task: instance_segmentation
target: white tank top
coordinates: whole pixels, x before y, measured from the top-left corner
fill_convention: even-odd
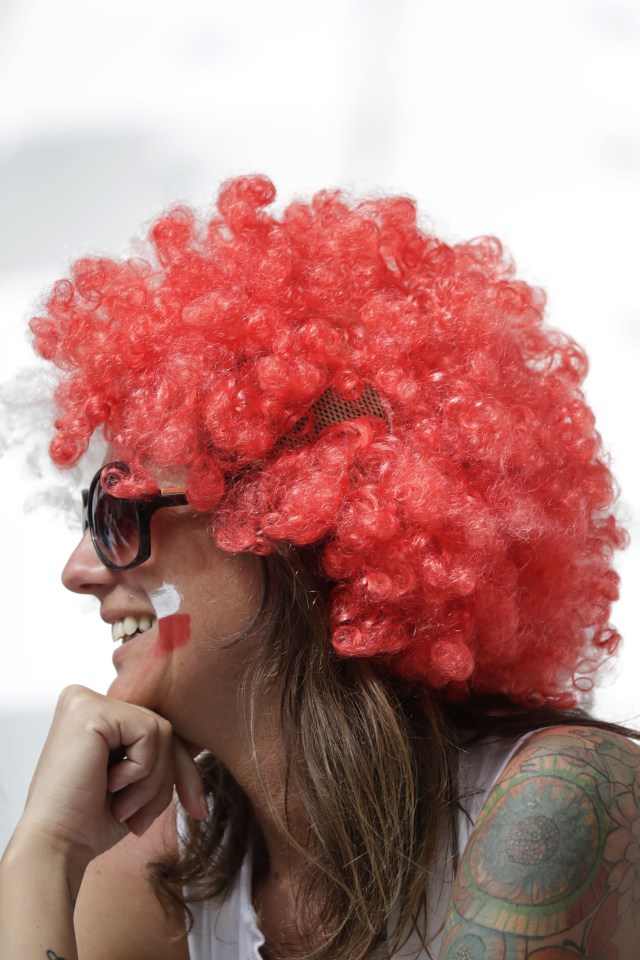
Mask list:
[[[192,929],[188,935],[189,960],[262,960],[260,949],[264,943],[252,902],[252,861],[249,853],[226,896],[189,904],[194,920]],[[475,745],[461,752],[459,779],[462,810],[458,817],[458,852],[461,856],[487,796],[512,756],[534,731],[520,737],[486,741]],[[428,934],[429,952],[420,949],[420,943],[414,934],[401,950],[390,957],[384,944],[371,959],[390,960],[436,960],[441,944],[441,933],[449,903],[454,874],[452,856],[445,856],[432,893],[428,897],[430,913]],[[183,828],[183,818],[180,810],[178,816],[178,834]]]

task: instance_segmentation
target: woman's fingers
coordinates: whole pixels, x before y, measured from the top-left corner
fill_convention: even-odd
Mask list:
[[[126,788],[117,798],[118,806],[115,799],[112,803],[112,808],[115,816],[125,824],[130,831],[140,836],[166,808],[171,802],[173,795],[173,782],[168,780],[158,789],[149,790],[149,785],[145,782]]]
[[[172,736],[170,743],[170,757],[164,762],[159,761],[145,778],[137,779],[141,767],[136,763],[121,762],[125,769],[117,780],[116,770],[112,771],[114,782],[128,781],[112,799],[112,811],[115,818],[121,822],[125,822],[128,829],[141,836],[172,801],[174,784],[180,801],[187,812],[196,819],[205,819],[209,813],[200,772],[188,750],[178,738]]]
[[[171,743],[173,736],[171,725],[167,721],[148,711],[144,710],[134,725],[128,717],[128,722],[121,722],[118,734],[122,741],[123,759],[109,770],[107,781],[108,789],[113,793],[128,785],[147,778],[164,766],[170,766],[172,762]]]
[[[187,811],[200,819],[205,813],[202,785],[198,769],[185,747],[175,736],[168,721],[149,710],[101,695],[80,686],[66,689],[61,696],[50,732],[33,779],[23,819],[28,828],[53,835],[76,851],[91,851],[90,859],[122,838],[126,827],[139,835],[169,805],[175,784]]]
[[[175,785],[179,800],[187,813],[196,819],[203,820],[208,817],[209,811],[206,800],[200,771],[191,754],[182,741],[174,736],[173,741],[173,759],[175,774]]]
[[[130,820],[142,807],[147,808],[147,814],[154,818],[162,812],[171,800],[175,780],[172,744],[174,739],[170,723],[152,714],[148,730],[132,743],[125,746],[127,758],[109,772],[108,785],[113,795],[111,806],[113,818],[130,826]]]
[[[200,771],[186,746],[175,736],[169,723],[156,715],[150,715],[150,725],[141,732],[139,728],[122,726],[120,737],[126,741],[137,732],[137,738],[123,747],[125,754],[122,760],[109,770],[107,781],[108,790],[114,795],[111,806],[114,819],[125,823],[135,833],[141,834],[166,807],[172,798],[174,783],[181,802],[189,814],[197,819],[205,819],[208,813]]]

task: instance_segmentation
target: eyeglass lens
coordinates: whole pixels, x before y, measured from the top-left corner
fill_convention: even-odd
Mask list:
[[[125,566],[134,560],[138,552],[140,539],[137,508],[135,501],[111,496],[103,490],[99,481],[94,487],[92,501],[89,507],[92,517],[92,524],[99,551],[108,562],[116,566]]]

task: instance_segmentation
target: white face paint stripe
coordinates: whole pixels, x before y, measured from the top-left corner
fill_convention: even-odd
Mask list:
[[[164,582],[162,586],[155,590],[150,595],[150,599],[156,613],[157,619],[163,619],[178,612],[180,608],[182,600],[182,596],[178,590],[174,585]]]

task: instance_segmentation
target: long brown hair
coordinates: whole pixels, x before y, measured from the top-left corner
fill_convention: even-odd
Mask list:
[[[366,660],[338,658],[330,643],[324,603],[325,584],[313,575],[314,558],[282,553],[264,560],[268,588],[262,614],[256,627],[262,638],[256,660],[247,669],[251,705],[265,698],[279,698],[281,736],[287,754],[286,787],[302,803],[309,831],[306,845],[294,838],[285,817],[280,827],[291,844],[307,861],[297,899],[298,942],[287,945],[287,954],[321,960],[343,956],[365,960],[385,936],[390,915],[395,918],[388,945],[391,956],[417,929],[425,945],[430,909],[426,893],[436,860],[444,848],[456,854],[457,772],[459,746],[488,735],[507,736],[558,724],[588,724],[631,735],[634,731],[593,720],[584,711],[524,710],[497,699],[454,708],[390,676]],[[188,904],[226,893],[237,873],[250,843],[260,841],[248,799],[223,764],[209,754],[199,759],[212,812],[205,824],[187,818],[187,835],[179,854],[149,865],[149,877],[162,903],[190,914]],[[269,944],[270,956],[281,956],[277,944]]]

